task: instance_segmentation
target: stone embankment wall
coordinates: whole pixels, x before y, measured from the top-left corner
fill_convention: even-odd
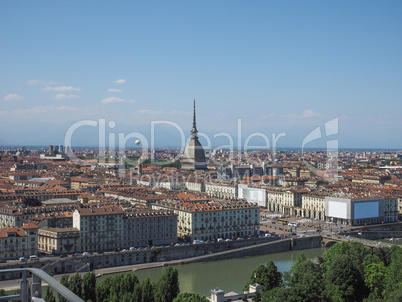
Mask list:
[[[377,225],[373,225],[357,227],[353,228],[350,232],[344,232],[341,234],[349,235],[355,237],[359,237],[372,240],[376,240],[386,238],[402,238],[402,222],[397,223],[385,224]],[[361,233],[361,235],[358,234]]]

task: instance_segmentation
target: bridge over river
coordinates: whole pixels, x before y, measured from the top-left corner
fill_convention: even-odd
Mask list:
[[[395,245],[387,242],[382,244],[381,240],[372,240],[364,238],[351,237],[350,235],[339,236],[326,235],[322,235],[322,241],[324,246],[326,247],[330,247],[335,244],[335,243],[344,241],[348,242],[352,242],[353,241],[363,243],[365,246],[370,247],[390,247]]]

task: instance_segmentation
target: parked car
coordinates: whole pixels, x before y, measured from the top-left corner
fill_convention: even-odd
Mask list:
[[[58,257],[60,258],[64,258],[68,256],[64,254],[63,254],[62,254]]]
[[[18,259],[22,262],[26,262],[28,259],[25,257],[21,257]]]
[[[30,260],[34,261],[35,260],[39,260],[39,257],[36,255],[31,255],[30,258]]]
[[[89,256],[90,254],[90,252],[84,252],[83,255],[85,256]]]

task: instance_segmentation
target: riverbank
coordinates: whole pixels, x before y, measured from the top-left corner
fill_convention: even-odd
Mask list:
[[[321,247],[322,236],[313,236],[309,237],[301,238],[282,239],[271,242],[257,242],[251,246],[247,246],[235,249],[230,249],[219,252],[203,252],[203,255],[181,259],[175,259],[166,261],[142,263],[138,264],[101,268],[93,270],[98,277],[106,275],[121,273],[134,272],[141,270],[181,264],[186,264],[198,262],[213,261],[245,257],[249,257],[268,254],[283,252],[294,250],[307,249]],[[17,289],[19,287],[16,284],[19,280],[0,281],[0,288],[4,288],[8,291]],[[74,275],[75,271],[71,273],[56,274],[52,277],[59,281],[62,275]],[[85,272],[81,272],[82,276]],[[123,253],[119,254],[124,256]],[[117,257],[119,255],[113,255]]]

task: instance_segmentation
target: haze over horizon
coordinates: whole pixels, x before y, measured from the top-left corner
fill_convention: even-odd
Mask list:
[[[324,137],[324,124],[338,117],[339,128],[336,135],[311,142],[307,147],[324,147],[328,139],[338,139],[340,148],[386,148],[402,149],[401,119],[402,73],[402,1],[337,1],[331,2],[313,1],[305,2],[243,1],[163,2],[120,1],[116,2],[81,1],[58,2],[50,1],[20,2],[5,0],[0,3],[0,38],[3,46],[0,50],[0,145],[64,145],[64,136],[72,124],[85,120],[99,121],[102,117],[117,124],[114,128],[107,127],[107,134],[139,132],[149,139],[152,121],[170,121],[180,126],[188,140],[192,121],[192,102],[195,96],[197,104],[197,129],[211,138],[212,146],[229,144],[227,139],[213,137],[220,132],[229,133],[237,147],[239,117],[241,121],[242,145],[249,134],[261,132],[271,140],[273,134],[286,133],[278,142],[278,147],[301,147],[304,138],[319,126]],[[156,128],[155,145],[173,147],[181,144],[177,129],[159,124]],[[98,128],[82,127],[75,134],[72,147],[97,145]],[[257,138],[250,145],[262,143]]]

